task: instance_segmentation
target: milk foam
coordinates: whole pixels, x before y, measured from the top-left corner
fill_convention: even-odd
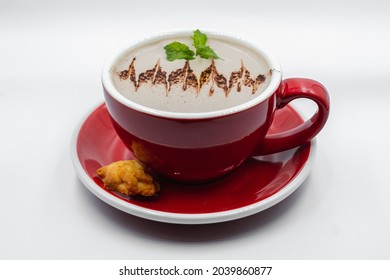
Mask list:
[[[177,112],[206,112],[230,108],[254,98],[260,94],[268,85],[272,71],[260,54],[249,48],[233,41],[217,38],[209,38],[207,43],[217,54],[222,59],[203,59],[198,56],[193,60],[176,60],[171,62],[166,59],[164,46],[174,41],[182,42],[194,50],[190,36],[163,40],[139,47],[128,52],[116,65],[112,70],[114,84],[118,91],[127,98],[144,106],[164,111]]]

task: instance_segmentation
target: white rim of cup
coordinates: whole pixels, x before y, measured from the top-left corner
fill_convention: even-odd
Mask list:
[[[175,112],[159,110],[141,105],[123,96],[116,88],[111,77],[113,72],[114,66],[128,53],[142,45],[159,41],[163,39],[172,38],[176,36],[191,36],[194,30],[181,30],[179,31],[172,31],[159,33],[154,35],[150,35],[135,41],[119,49],[106,63],[103,68],[101,76],[103,85],[108,94],[123,105],[138,111],[152,115],[168,118],[177,119],[203,119],[223,116],[232,114],[249,109],[260,103],[268,98],[276,91],[280,84],[282,77],[281,68],[278,62],[269,52],[250,42],[242,38],[232,34],[218,31],[201,30],[211,38],[217,38],[228,39],[237,43],[242,44],[260,54],[265,60],[272,71],[271,79],[268,85],[260,95],[244,103],[224,109],[214,111],[202,112]]]

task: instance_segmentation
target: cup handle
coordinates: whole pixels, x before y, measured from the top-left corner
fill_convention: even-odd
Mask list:
[[[285,131],[273,134],[267,134],[261,146],[256,150],[255,155],[264,155],[282,151],[299,146],[309,141],[317,135],[324,126],[328,118],[329,114],[330,101],[328,93],[324,86],[318,82],[310,79],[300,78],[293,78],[289,79],[283,80],[277,92],[276,99],[276,109],[280,109],[293,100],[299,98],[307,98],[312,100],[317,104],[318,109],[311,118],[295,128]]]

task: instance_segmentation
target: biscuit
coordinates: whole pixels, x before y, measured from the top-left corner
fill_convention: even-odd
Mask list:
[[[137,195],[146,196],[154,196],[160,191],[160,187],[157,181],[147,172],[142,164],[137,160],[121,160],[99,168],[97,171],[97,175],[102,181],[105,187],[110,190],[115,191],[128,196],[133,196]]]

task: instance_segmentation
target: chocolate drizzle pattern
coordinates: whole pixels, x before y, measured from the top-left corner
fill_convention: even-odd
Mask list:
[[[136,77],[135,64],[136,58],[133,59],[127,70],[120,71],[118,74],[121,80],[129,80],[134,85],[135,91],[144,84],[156,85],[160,85],[164,86],[167,96],[173,86],[180,86],[184,91],[189,90],[198,94],[205,85],[209,86],[209,96],[213,96],[216,87],[221,88],[227,97],[235,87],[237,92],[241,92],[244,87],[251,88],[251,93],[255,94],[260,85],[266,81],[266,75],[260,74],[254,79],[250,76],[252,75],[241,60],[241,68],[237,71],[232,71],[228,81],[224,75],[219,73],[215,65],[214,59],[212,60],[210,66],[201,72],[199,80],[191,68],[188,59],[185,63],[183,67],[171,72],[167,78],[167,72],[162,70],[160,64],[160,60],[158,60],[153,69],[147,70],[139,74],[137,81]],[[272,75],[272,71],[271,69],[267,75]]]
[[[133,58],[133,59],[130,65],[129,66],[128,70],[124,70],[119,73],[119,76],[121,80],[127,80],[129,77],[130,79],[130,80],[134,85],[135,88],[138,88],[138,85],[136,80],[136,76],[135,69],[134,65],[136,58]]]
[[[203,71],[202,72],[200,76],[200,89],[202,89],[203,85],[210,85],[209,95],[212,96],[214,93],[214,86],[216,86],[224,90],[225,95],[229,94],[228,93],[227,88],[227,82],[226,78],[222,75],[218,73],[217,69],[216,69],[214,60],[212,60],[211,65]]]
[[[178,85],[182,87],[183,91],[186,91],[187,89],[191,89],[198,93],[198,81],[196,75],[194,74],[192,69],[191,69],[188,61],[186,61],[184,67],[176,70],[170,73],[168,80],[169,85],[168,92],[169,92],[172,86]]]
[[[160,85],[164,85],[166,92],[168,87],[167,78],[167,73],[161,69],[160,63],[159,59],[153,69],[148,70],[144,72],[139,75],[138,82],[135,83],[137,89],[144,84]]]
[[[245,67],[242,61],[241,62],[241,67],[239,71],[232,72],[229,81],[229,85],[228,92],[229,92],[235,87],[237,88],[237,92],[241,92],[242,88],[242,86],[247,87],[251,87],[252,89],[252,95],[256,92],[258,88],[266,79],[265,75],[260,74],[255,78],[257,79],[252,79],[250,73]]]

